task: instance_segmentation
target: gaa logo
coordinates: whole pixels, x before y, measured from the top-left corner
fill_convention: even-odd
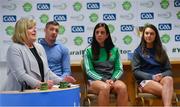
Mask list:
[[[175,41],[180,41],[180,35],[175,35]]]
[[[103,20],[105,21],[116,20],[116,14],[103,14]]]
[[[71,32],[74,33],[81,33],[85,31],[84,28],[84,26],[72,26],[71,28]]]
[[[3,18],[3,22],[16,22],[16,15],[4,15]]]
[[[91,44],[92,42],[92,37],[88,37],[87,40],[88,44]]]
[[[38,3],[37,6],[37,10],[50,10],[50,4],[48,3]]]
[[[152,12],[144,12],[146,13],[141,13],[141,19],[154,19],[154,13]]]
[[[54,21],[67,21],[67,15],[54,15]]]
[[[100,9],[100,3],[96,2],[94,3],[87,3],[87,9]]]
[[[175,0],[174,3],[174,7],[180,7],[180,0]]]
[[[121,25],[121,31],[124,32],[129,32],[134,30],[134,29],[133,25]]]
[[[158,25],[158,29],[161,30],[172,30],[172,25],[169,23],[162,23]]]

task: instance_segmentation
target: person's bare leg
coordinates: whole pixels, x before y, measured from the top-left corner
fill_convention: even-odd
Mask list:
[[[171,106],[171,104],[173,93],[173,81],[172,77],[167,76],[169,77],[164,77],[161,81],[160,83],[156,82],[152,80],[145,85],[146,86],[142,88],[142,91],[145,92],[150,93],[154,95],[161,96],[163,101],[163,105],[166,106]]]
[[[98,81],[93,81],[90,86],[92,89],[97,91],[98,95],[98,105],[101,106],[108,106],[109,104],[109,100],[110,86],[106,83],[102,81],[96,80]]]
[[[173,91],[174,91],[173,88],[173,78],[169,76],[167,76],[163,78],[160,82],[161,83],[163,87],[162,88],[162,98],[164,106],[171,106],[172,105],[171,101],[172,103]]]
[[[157,96],[161,96],[162,94],[162,85],[158,82],[151,80],[142,88],[142,92],[149,93],[150,93]]]
[[[128,94],[126,85],[122,82],[122,81],[118,80],[113,84],[113,90],[111,90],[117,94],[117,106],[127,106],[128,104]]]

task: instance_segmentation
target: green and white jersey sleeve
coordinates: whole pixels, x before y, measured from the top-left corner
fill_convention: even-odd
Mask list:
[[[118,48],[115,48],[115,47],[111,49],[109,54],[109,58],[107,61],[107,56],[108,56],[105,49],[103,48],[100,49],[100,55],[99,59],[94,61],[93,58],[92,54],[92,50],[90,46],[89,48],[86,49],[84,55],[84,63],[87,75],[92,79],[95,80],[105,80],[109,79],[116,80],[120,78],[120,77],[123,73],[122,64],[120,60],[119,61],[120,57],[119,53]]]

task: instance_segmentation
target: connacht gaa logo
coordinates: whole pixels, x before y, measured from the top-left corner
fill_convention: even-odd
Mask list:
[[[78,36],[74,38],[74,41],[75,45],[80,46],[83,42],[83,41],[82,37]]]
[[[82,7],[82,4],[79,2],[75,2],[73,6],[74,10],[76,11],[80,11]]]
[[[110,31],[110,33],[113,33],[115,29],[114,25],[110,24],[108,24],[108,27]]]
[[[96,22],[98,19],[99,18],[97,14],[96,13],[92,13],[89,17],[90,21],[92,22]]]
[[[27,4],[26,2],[23,6],[24,11],[26,12],[30,12],[32,9],[32,4],[27,2]]]
[[[161,6],[161,8],[166,9],[169,7],[169,1],[167,0],[162,0],[160,4]]]
[[[13,35],[15,30],[13,26],[8,26],[5,30],[7,35],[12,36]]]
[[[46,24],[48,22],[49,18],[47,14],[43,14],[40,16],[40,20],[42,24],[43,23]]]
[[[129,1],[125,1],[122,5],[123,9],[128,11],[129,9],[130,11],[131,6],[132,6],[130,2]]]
[[[176,15],[179,20],[180,18],[180,10]]]
[[[129,45],[132,41],[132,37],[129,35],[127,35],[123,38],[124,44]]]
[[[62,35],[63,35],[65,31],[65,27],[61,25],[60,24],[59,30],[59,34]]]
[[[167,43],[170,41],[170,35],[166,34],[164,34],[163,36],[162,34],[161,41],[166,44]]]

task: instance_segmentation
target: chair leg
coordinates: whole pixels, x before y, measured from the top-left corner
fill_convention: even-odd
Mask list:
[[[89,98],[87,96],[85,99],[84,97],[83,106],[91,106],[91,102]]]
[[[174,106],[178,106],[178,101],[179,101],[177,96],[176,95],[175,93],[173,96],[172,105]]]
[[[147,106],[152,106],[153,104],[153,99],[150,99],[149,101],[149,105]]]
[[[138,97],[137,99],[136,97],[136,106],[144,106],[145,104],[145,102],[143,98],[142,97]]]
[[[143,106],[145,106],[145,101],[143,97],[141,97],[141,101]]]
[[[146,100],[142,97],[140,97],[140,99],[143,107],[144,106],[152,106],[153,102],[153,100],[149,99],[151,100]]]

